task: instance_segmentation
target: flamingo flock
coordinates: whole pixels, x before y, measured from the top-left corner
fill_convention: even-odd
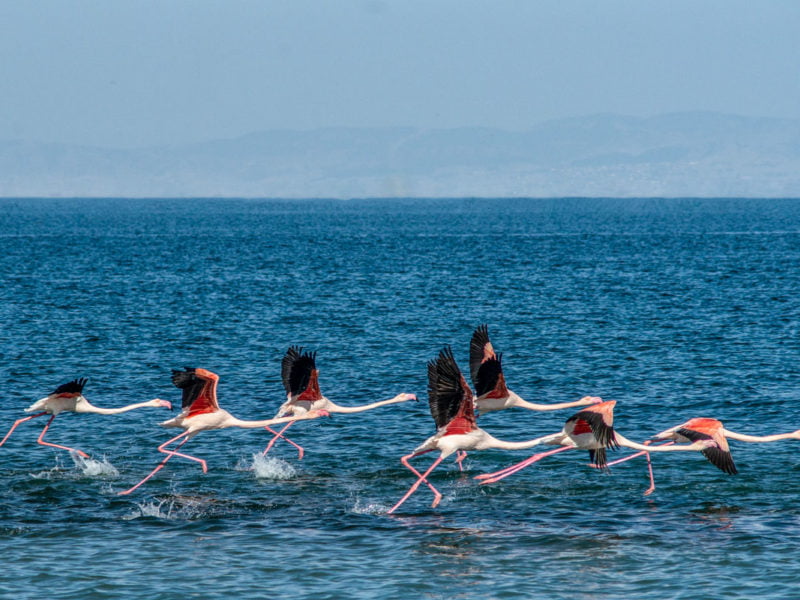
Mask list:
[[[598,396],[585,396],[577,400],[552,404],[539,404],[526,401],[507,387],[502,367],[502,354],[494,351],[486,324],[474,329],[470,343],[469,370],[474,392],[460,371],[450,346],[446,346],[427,364],[429,409],[435,425],[435,433],[399,461],[417,478],[407,491],[387,513],[393,514],[424,484],[433,494],[432,508],[440,503],[443,496],[430,480],[431,474],[444,459],[454,454],[460,471],[467,452],[490,449],[514,451],[541,445],[558,446],[552,450],[540,452],[498,471],[474,476],[483,485],[494,484],[551,455],[573,449],[588,450],[591,467],[603,470],[639,457],[646,457],[650,485],[643,494],[648,495],[656,490],[650,454],[666,452],[701,452],[710,463],[730,476],[738,473],[727,440],[755,443],[766,443],[800,438],[800,430],[760,437],[728,431],[718,419],[695,418],[655,434],[642,443],[631,441],[615,430],[614,417],[615,401],[604,401]],[[413,393],[400,393],[391,398],[364,405],[346,406],[335,404],[321,393],[315,352],[305,351],[301,346],[290,346],[282,359],[281,376],[286,398],[272,419],[241,420],[220,407],[217,397],[218,375],[205,369],[189,367],[172,371],[172,382],[182,393],[180,414],[159,424],[163,427],[184,430],[157,447],[157,451],[166,456],[139,482],[118,494],[125,495],[132,493],[162,470],[171,458],[179,457],[198,463],[205,474],[208,469],[206,460],[178,451],[201,431],[227,428],[264,429],[272,436],[262,454],[266,455],[280,439],[298,449],[298,460],[303,458],[305,449],[284,434],[297,421],[327,417],[334,413],[357,413],[417,399]],[[90,458],[84,451],[64,445],[45,441],[44,437],[56,417],[64,412],[112,415],[148,407],[172,408],[172,403],[158,398],[115,408],[101,408],[90,404],[83,394],[87,379],[78,378],[57,387],[53,392],[29,406],[25,411],[33,414],[15,421],[0,443],[1,448],[20,424],[36,418],[50,415],[37,440],[38,444],[77,453],[84,458]],[[504,441],[493,436],[477,425],[478,416],[515,407],[535,411],[550,411],[579,407],[578,411],[567,419],[561,431],[522,441]],[[411,465],[410,460],[436,450],[440,455],[422,472]],[[613,461],[608,461],[607,449],[628,448],[637,452]]]

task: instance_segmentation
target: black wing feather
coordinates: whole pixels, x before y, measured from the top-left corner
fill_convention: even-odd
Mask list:
[[[88,380],[87,378],[77,378],[77,379],[61,385],[56,388],[53,394],[74,393],[82,394],[83,389]]]
[[[501,362],[502,358],[502,354],[498,353],[495,358],[489,359],[482,363],[472,377],[474,386],[475,386],[477,395],[481,396],[495,389],[500,376],[503,372]]]
[[[488,327],[485,323],[476,328],[472,336],[470,344],[470,372],[472,381],[476,388],[478,387],[477,380],[480,367],[484,358],[484,349],[486,344],[490,342],[488,331]],[[480,396],[483,393],[478,390]]]
[[[702,453],[707,459],[713,465],[724,472],[732,475],[738,473],[731,454],[729,451],[725,451],[718,447],[710,447],[702,450]],[[676,433],[686,438],[692,442],[707,440],[713,440],[712,436],[691,429],[681,428],[676,430]]]
[[[600,449],[589,450],[590,459],[591,463],[595,464],[599,468],[604,470],[608,470],[607,463],[607,454],[605,448],[598,448]]]
[[[464,402],[473,403],[472,394],[465,389],[465,382],[453,356],[450,346],[443,348],[436,360],[431,360],[428,364],[428,390],[430,411],[436,425],[437,429],[447,425],[459,412]]]
[[[287,351],[282,360],[282,381],[287,394],[294,395],[301,393],[307,388],[311,377],[312,371],[316,369],[315,360],[316,352],[303,352],[303,348],[299,346],[292,346]]]
[[[578,412],[567,420],[567,423],[581,419],[587,422],[593,434],[603,448],[617,448],[618,444],[615,436],[613,427],[606,424],[601,414],[597,412],[589,410],[584,410]]]
[[[177,370],[172,370],[172,381],[175,386],[182,390],[182,409],[188,408],[195,400],[201,392],[206,384],[206,382],[195,375],[195,368],[185,367],[183,371]]]

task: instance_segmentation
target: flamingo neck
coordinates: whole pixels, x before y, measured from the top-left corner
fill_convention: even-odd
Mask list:
[[[403,402],[410,400],[403,393],[393,398],[360,406],[348,407],[337,405],[330,401],[325,408],[330,412],[343,413],[354,413],[361,412],[387,405]]]
[[[306,415],[302,415],[298,416],[292,416],[252,421],[239,419],[232,416],[226,422],[226,427],[253,428],[263,428],[278,424],[313,418]]]
[[[800,439],[800,430],[794,432],[781,434],[776,434],[765,436],[754,436],[732,432],[723,428],[723,431],[725,437],[736,440],[747,442],[770,442],[788,439]]]
[[[151,401],[132,404],[117,408],[105,408],[97,407],[88,403],[88,401],[85,401],[77,404],[75,411],[77,413],[89,413],[107,415],[118,414],[141,408],[156,406],[150,402]]]
[[[688,451],[701,451],[708,448],[711,445],[716,445],[710,440],[699,441],[688,445],[654,446],[646,446],[629,440],[620,434],[615,432],[615,438],[618,445],[620,446],[648,452],[665,452]]]
[[[487,438],[485,444],[482,444],[480,449],[493,448],[511,450],[526,449],[540,444],[557,445],[561,445],[565,437],[563,432],[540,437],[530,440],[519,442],[515,442],[503,441],[486,434]]]

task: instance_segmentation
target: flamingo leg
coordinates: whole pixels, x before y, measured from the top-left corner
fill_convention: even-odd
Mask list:
[[[476,476],[475,479],[482,480],[481,485],[497,482],[498,481],[523,469],[531,464],[540,460],[544,457],[575,448],[572,446],[564,446],[547,452],[536,454],[516,464],[494,473],[484,474]]]
[[[42,431],[37,441],[39,444],[75,452],[84,458],[89,458],[89,455],[82,451],[77,449],[57,444],[46,442],[43,439],[50,425],[55,418],[56,415],[53,415],[49,420]]]
[[[266,455],[271,448],[279,438],[281,438],[298,449],[298,460],[302,460],[304,453],[304,449],[302,447],[286,437],[282,434],[295,422],[290,420],[278,433],[269,427],[265,427],[266,430],[275,435],[262,453],[262,455]]]
[[[655,490],[655,486],[652,466],[651,462],[650,453],[646,453],[648,471],[650,480],[650,486],[644,493],[645,497],[649,495]]]
[[[421,474],[408,463],[408,459],[429,452],[430,450],[426,451],[406,456],[401,459],[402,463],[419,477],[417,481],[413,484],[406,494],[389,510],[387,514],[391,514],[399,508],[417,489],[422,482],[425,482],[434,493],[435,497],[431,507],[436,507],[441,499],[442,495],[427,480],[428,476],[443,459],[442,455],[436,459],[424,474]]]
[[[463,466],[462,464],[464,459],[467,457],[468,453],[464,451],[457,451],[456,460],[455,462],[457,463],[459,468],[460,472],[463,472]]]
[[[165,450],[165,446],[176,441],[182,437],[185,437],[176,448],[176,450],[179,448],[189,440],[189,432],[184,432],[179,435],[169,440],[160,446],[158,447],[158,451],[167,454],[167,457],[161,461],[152,472],[134,486],[127,490],[118,493],[118,495],[128,495],[139,487],[151,478],[164,467],[165,463],[170,460],[173,456],[179,456],[201,462],[205,470],[205,461],[174,451]]]
[[[641,451],[625,457],[615,460],[611,462],[607,463],[606,467],[610,467],[644,455],[649,455],[648,451]],[[658,445],[661,446],[666,446],[675,444],[675,441],[671,441]],[[590,467],[595,468],[601,468],[594,464],[589,464]],[[645,445],[649,444],[645,441]]]
[[[415,454],[405,456],[401,458],[401,462],[419,478],[426,483],[430,489],[431,489],[435,496],[439,496],[441,499],[441,495],[423,475],[410,464],[409,459],[433,451],[431,450],[426,450]]]
[[[2,446],[10,436],[15,429],[16,429],[18,425],[24,422],[44,415],[49,413],[45,412],[38,413],[34,415],[17,420],[12,426],[4,438],[0,442],[0,446]]]

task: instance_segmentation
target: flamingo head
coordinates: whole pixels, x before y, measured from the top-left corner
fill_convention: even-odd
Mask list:
[[[399,402],[412,401],[410,400],[417,401],[418,399],[416,395],[417,394],[404,393],[400,393],[402,394],[398,394],[395,398]]]
[[[602,403],[603,399],[600,397],[589,396],[585,396],[579,400],[580,405],[588,405]]]
[[[154,407],[162,407],[173,410],[172,403],[168,401],[156,398],[150,401],[149,404]]]

